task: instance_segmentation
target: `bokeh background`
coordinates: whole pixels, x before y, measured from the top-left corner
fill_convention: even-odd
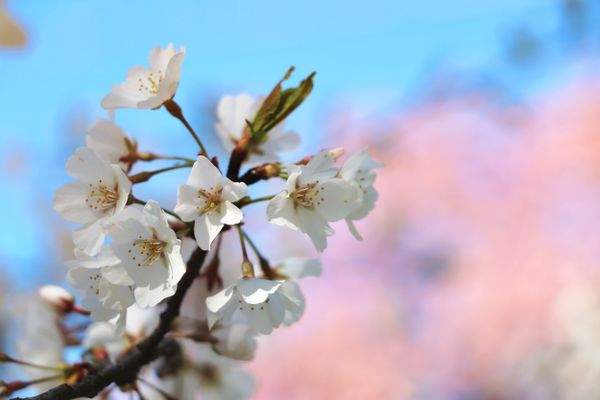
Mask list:
[[[301,323],[279,330],[261,342],[257,358],[248,365],[257,379],[256,399],[600,399],[600,11],[600,2],[593,0],[476,0],[266,1],[59,1],[11,0],[3,7],[23,28],[27,38],[24,47],[0,49],[0,300],[3,304],[4,348],[12,349],[15,303],[43,283],[65,284],[62,260],[69,257],[69,227],[50,209],[54,190],[68,180],[63,164],[75,148],[84,143],[85,128],[99,117],[106,117],[99,101],[132,65],[144,64],[151,47],[172,43],[188,48],[177,98],[191,122],[201,132],[212,152],[225,156],[213,129],[215,104],[223,94],[245,93],[266,94],[291,64],[297,68],[293,81],[317,70],[315,91],[287,123],[305,138],[302,148],[287,158],[291,161],[321,148],[345,146],[350,153],[366,145],[384,166],[375,185],[381,195],[376,210],[358,225],[365,239],[357,243],[340,223],[323,257],[324,276],[302,282],[308,305]],[[146,149],[182,155],[193,153],[194,144],[181,126],[164,111],[117,111],[115,120]],[[265,253],[275,259],[288,255],[315,255],[307,238],[264,224],[264,207],[256,205],[247,219]],[[175,172],[153,180],[135,192],[173,208],[177,186],[187,174]],[[255,189],[269,195],[268,184]]]

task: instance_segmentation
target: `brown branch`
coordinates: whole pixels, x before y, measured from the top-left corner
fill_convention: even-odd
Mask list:
[[[72,385],[63,384],[37,396],[26,398],[16,398],[12,400],[66,400],[84,397],[91,398],[95,396],[108,386],[113,383],[119,386],[135,382],[140,369],[154,360],[161,354],[161,348],[169,344],[163,340],[171,328],[172,323],[178,316],[185,295],[197,276],[206,256],[207,252],[198,248],[193,253],[188,262],[186,272],[179,283],[176,293],[167,300],[167,306],[160,316],[159,324],[155,330],[135,347],[131,352],[126,355],[117,363],[101,371],[97,374],[91,374],[86,376],[80,381]]]
[[[233,181],[238,181],[238,178],[242,163],[248,155],[249,137],[248,139],[245,135],[236,145],[231,154],[229,163],[227,171],[227,178]]]

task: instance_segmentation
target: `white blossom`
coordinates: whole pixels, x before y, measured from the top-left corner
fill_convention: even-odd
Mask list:
[[[89,128],[86,140],[87,146],[93,150],[101,159],[112,164],[118,164],[126,173],[130,170],[132,165],[131,154],[135,154],[137,145],[135,141],[131,138],[115,123],[109,120],[103,119],[99,119]]]
[[[371,157],[367,148],[360,149],[360,151],[348,158],[340,170],[339,174],[341,178],[355,185],[363,194],[357,208],[348,215],[345,219],[350,231],[358,240],[362,240],[361,236],[358,232],[353,221],[361,219],[367,216],[374,208],[378,195],[373,186],[376,176],[374,169],[383,167],[383,164],[375,162]]]
[[[178,52],[172,44],[165,48],[155,47],[149,55],[149,68],[139,66],[132,68],[128,73],[124,83],[113,86],[112,92],[105,96],[101,103],[102,107],[108,110],[122,108],[153,109],[159,108],[167,101],[173,98],[178,88],[181,71],[181,66],[185,53],[185,48],[181,47]]]
[[[178,283],[184,273],[186,268],[180,252],[181,242],[169,225],[165,214],[156,201],[148,201],[142,211],[133,207],[128,207],[109,229],[109,234],[112,240],[110,246],[122,266],[133,281],[135,299],[138,305],[145,307],[155,306],[164,299],[174,294]]]
[[[279,290],[282,293],[288,298],[293,299],[299,308],[286,309],[286,311],[283,322],[286,326],[298,321],[304,312],[305,302],[305,297],[300,287],[295,280],[309,276],[318,277],[321,275],[321,264],[319,259],[292,258],[288,258],[273,266],[273,270],[277,278],[284,280]]]
[[[111,164],[101,159],[92,149],[83,147],[77,149],[74,155],[69,158],[66,165],[66,170],[76,181],[59,188],[54,197],[53,208],[68,221],[84,225],[82,228],[73,232],[73,239],[76,246],[89,254],[96,254],[104,243],[105,229],[113,217],[124,209],[130,192],[131,183],[119,166]]]
[[[246,94],[240,94],[235,96],[228,95],[221,98],[217,107],[217,116],[218,120],[215,127],[225,147],[228,151],[232,151],[238,141],[242,138],[244,130],[247,125],[246,121],[252,121],[266,98],[262,97],[256,99]],[[251,144],[249,156],[246,161],[250,164],[256,164],[280,160],[279,153],[294,150],[300,145],[300,138],[298,134],[292,131],[284,131],[284,120],[268,132],[263,143]]]
[[[194,221],[194,234],[199,247],[208,251],[212,242],[222,229],[225,224],[232,225],[240,223],[243,218],[242,211],[232,203],[247,195],[247,186],[243,183],[236,183],[223,176],[219,171],[206,157],[200,156],[195,162],[186,184],[179,186],[175,211],[184,221]]]
[[[107,321],[117,317],[116,324],[116,334],[123,333],[127,318],[127,310],[135,302],[131,286],[133,282],[123,267],[119,265],[119,261],[109,249],[105,248],[101,253],[95,256],[90,256],[78,249],[74,249],[76,259],[66,263],[70,267],[66,280],[74,287],[81,290],[83,294],[82,306],[91,311],[91,317],[93,321]]]
[[[295,230],[300,230],[309,236],[318,251],[323,251],[327,244],[327,236],[333,235],[334,231],[328,223],[345,218],[356,208],[361,200],[362,194],[355,185],[337,177],[338,171],[334,165],[335,159],[330,151],[322,151],[313,157],[305,166],[292,165],[285,167],[288,173],[287,190],[282,191],[271,200],[267,208],[267,215],[270,222],[274,224],[288,227]]]
[[[239,368],[237,363],[230,359],[218,355],[205,343],[183,342],[183,365],[172,375],[162,378],[159,385],[165,392],[177,399],[197,399],[199,394],[206,400],[241,400],[250,398],[254,390],[254,381],[248,373]],[[147,396],[149,400],[162,399],[160,395],[148,391]]]
[[[241,317],[239,321],[233,321],[228,324],[218,323],[212,327],[211,335],[219,340],[211,346],[215,352],[226,357],[238,360],[248,361],[253,359],[257,347],[256,334]]]
[[[280,291],[283,281],[257,278],[241,278],[240,280],[206,299],[208,324],[211,329],[217,321],[223,321],[224,325],[242,316],[251,328],[261,334],[269,334],[283,322],[286,312],[297,313],[304,305],[298,303],[298,299],[294,297],[289,297],[287,293]]]

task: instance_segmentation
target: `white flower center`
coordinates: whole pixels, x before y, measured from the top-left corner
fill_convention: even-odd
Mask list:
[[[159,69],[157,73],[151,72],[147,75],[145,79],[141,78],[138,78],[138,85],[139,83],[138,90],[140,92],[144,92],[151,95],[155,95],[158,93],[160,85],[164,78],[163,72]]]
[[[116,204],[119,199],[118,190],[118,184],[113,188],[106,186],[101,179],[98,181],[98,185],[89,184],[91,189],[85,201],[90,209],[103,211],[103,212],[115,207]]]
[[[301,187],[298,187],[291,195],[291,196],[295,203],[310,208],[314,206],[315,204],[320,205],[323,200],[324,202],[324,197],[318,195],[325,189],[321,186],[319,186],[319,180],[309,183]]]
[[[145,257],[144,260],[137,263],[138,267],[145,267],[150,266],[159,259],[162,255],[167,243],[163,241],[159,240],[155,237],[151,238],[144,238],[141,235],[137,240],[133,241],[132,246],[137,248],[137,252],[133,249],[129,249],[128,253],[132,254],[132,260],[136,260],[137,256]]]
[[[215,191],[213,187],[211,187],[210,190],[200,189],[196,192],[198,193],[198,198],[202,200],[204,204],[202,205],[196,205],[196,209],[197,209],[200,215],[208,213],[217,209],[222,202],[222,198],[221,196],[222,192],[222,188]]]

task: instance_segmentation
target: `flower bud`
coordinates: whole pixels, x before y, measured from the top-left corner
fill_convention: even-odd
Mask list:
[[[45,302],[56,310],[60,314],[66,314],[72,311],[75,305],[74,301],[74,297],[67,291],[63,288],[58,286],[52,285],[47,285],[40,288],[38,292],[40,296]]]
[[[329,150],[329,155],[334,159],[332,160],[336,161],[341,157],[342,157],[345,151],[343,147],[338,147],[340,148],[336,148]]]
[[[255,277],[253,265],[247,260],[246,260],[241,264],[242,273],[245,278],[253,278]]]

